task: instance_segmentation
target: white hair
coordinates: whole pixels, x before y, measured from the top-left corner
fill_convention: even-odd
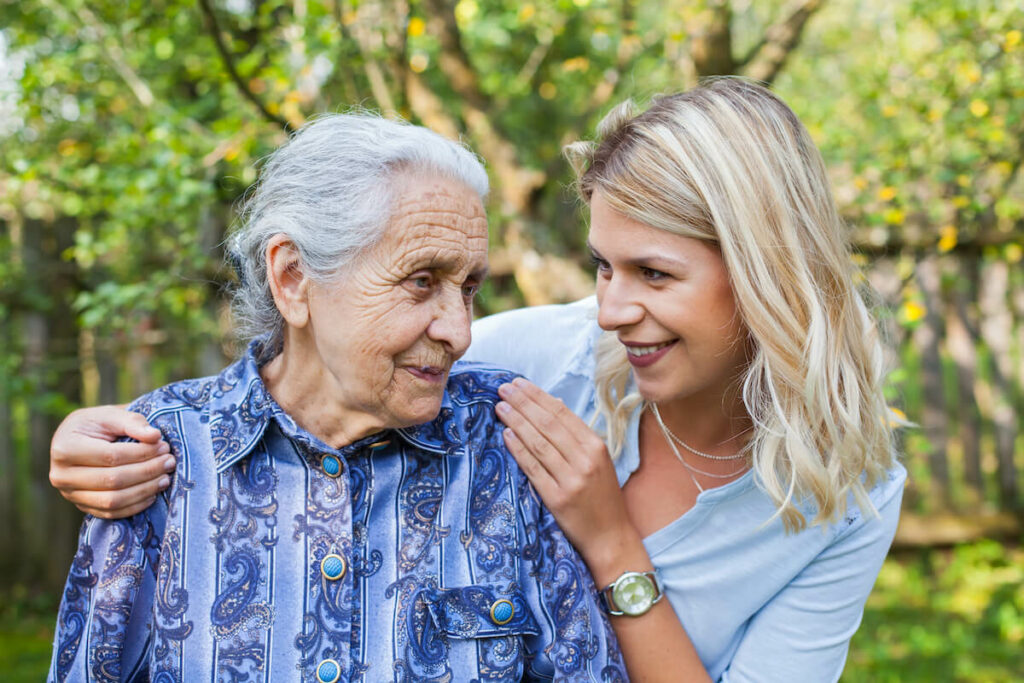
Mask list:
[[[466,184],[483,199],[488,194],[488,179],[480,159],[465,146],[420,126],[363,112],[321,115],[305,125],[267,158],[258,181],[247,193],[240,212],[239,225],[231,237],[227,253],[240,278],[232,299],[237,330],[245,339],[268,334],[267,350],[279,349],[285,322],[275,305],[268,282],[265,254],[268,241],[277,234],[286,234],[299,253],[302,271],[317,282],[328,282],[342,274],[355,258],[379,241],[392,214],[396,176],[414,171],[434,174]]]

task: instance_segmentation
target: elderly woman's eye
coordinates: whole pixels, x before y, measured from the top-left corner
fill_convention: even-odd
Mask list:
[[[433,278],[428,274],[418,274],[407,279],[407,282],[412,288],[425,290],[430,289],[433,285]]]
[[[465,298],[470,299],[475,296],[479,289],[479,283],[468,283],[463,285],[462,289],[462,293]]]

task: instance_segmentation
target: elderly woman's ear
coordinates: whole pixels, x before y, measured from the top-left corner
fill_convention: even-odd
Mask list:
[[[311,281],[305,274],[301,266],[300,254],[292,241],[286,234],[281,233],[271,237],[267,244],[265,255],[267,267],[267,279],[275,304],[288,326],[299,328],[304,327],[309,319],[309,307],[308,294]]]

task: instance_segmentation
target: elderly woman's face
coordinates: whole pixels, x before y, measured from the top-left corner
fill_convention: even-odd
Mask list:
[[[394,214],[380,242],[354,263],[339,281],[319,287],[313,284],[309,293],[310,328],[328,383],[333,385],[345,408],[374,416],[386,427],[410,426],[431,420],[438,414],[450,367],[469,347],[473,297],[487,270],[487,225],[484,209],[477,193],[457,181],[416,174],[400,177]]]

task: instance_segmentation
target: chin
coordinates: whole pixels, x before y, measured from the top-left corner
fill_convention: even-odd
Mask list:
[[[394,413],[401,427],[410,427],[420,425],[432,421],[438,416],[441,406],[441,394],[435,399],[418,398],[403,402]]]
[[[651,383],[637,382],[637,390],[643,399],[649,402],[656,402],[668,400],[676,396],[680,393],[678,387],[672,388],[660,383]]]

